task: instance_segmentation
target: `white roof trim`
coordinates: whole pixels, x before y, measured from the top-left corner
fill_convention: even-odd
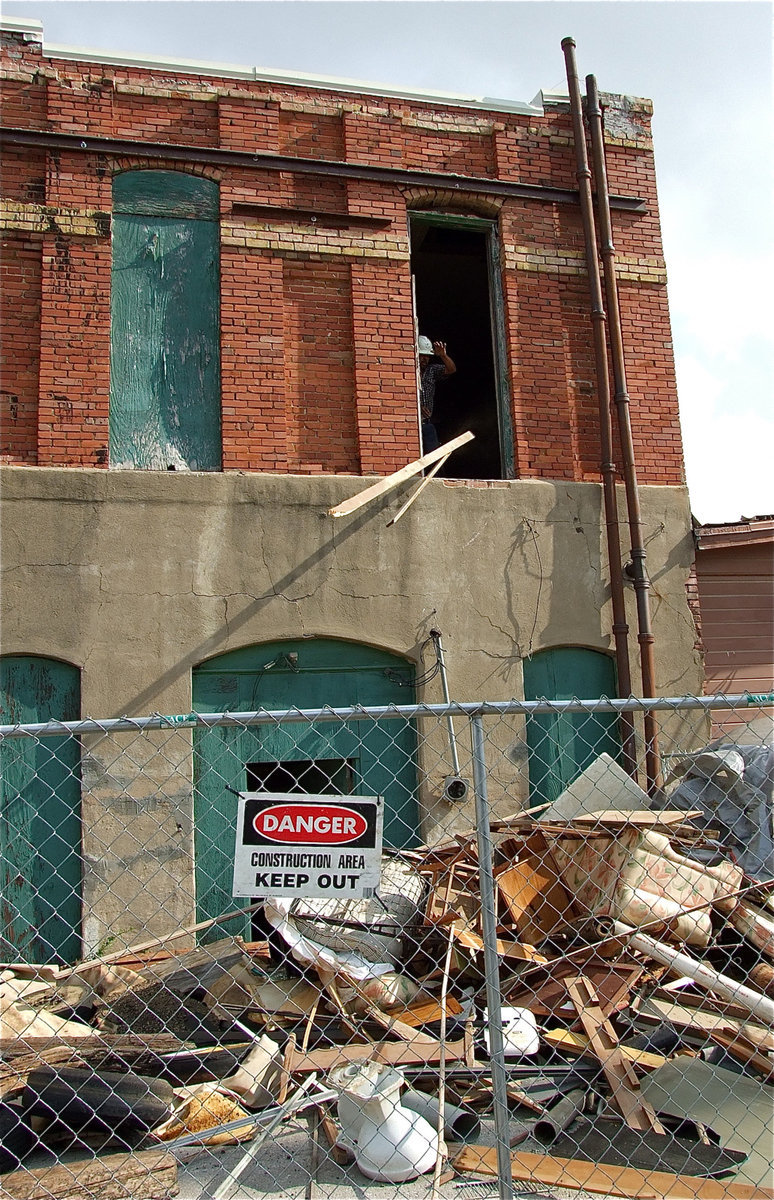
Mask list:
[[[41,21],[35,19],[4,17],[0,19],[0,30],[8,32],[14,32],[26,35],[27,40],[43,41],[43,25]]]
[[[206,75],[298,86],[308,86],[328,90],[414,100],[427,103],[533,115],[542,114],[542,107],[537,104],[498,98],[469,96],[464,94],[447,94],[430,90],[395,87],[345,78],[323,76],[257,67],[182,59],[170,59],[149,55],[140,56],[96,49],[55,44],[43,40],[43,27],[40,21],[1,18],[0,29],[34,35],[36,40],[43,41],[42,52],[46,57],[134,67],[151,70],[167,70],[185,74]]]

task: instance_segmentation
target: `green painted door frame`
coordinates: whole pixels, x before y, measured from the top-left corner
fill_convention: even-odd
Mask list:
[[[68,736],[9,738],[0,743],[0,960],[73,963],[81,954],[81,879],[80,748],[77,739]],[[78,669],[63,662],[32,656],[6,656],[0,659],[0,720],[4,723],[44,723],[50,720],[76,720],[80,718],[80,675]]]
[[[211,180],[174,171],[141,170],[119,173],[113,181],[111,332],[110,467],[212,471],[221,469],[218,185]]]
[[[332,793],[348,778],[352,792],[385,796],[384,845],[400,848],[418,844],[417,743],[415,723],[398,720],[300,723],[282,722],[270,726],[220,727],[195,731],[194,746],[196,883],[198,920],[205,920],[239,906],[231,896],[237,799],[233,792],[247,789],[250,764],[330,763]],[[355,643],[329,639],[273,642],[225,654],[205,662],[193,671],[193,704],[197,712],[312,709],[408,703],[414,700],[413,667],[395,655]],[[250,933],[242,919],[228,924],[227,932]]]
[[[611,714],[562,713],[528,716],[526,733],[528,749],[530,806],[553,802],[584,769],[602,753],[606,753],[616,760],[621,760],[617,716]],[[614,658],[600,652],[580,647],[557,647],[539,652],[524,661],[524,695],[527,700],[597,699],[617,695]]]

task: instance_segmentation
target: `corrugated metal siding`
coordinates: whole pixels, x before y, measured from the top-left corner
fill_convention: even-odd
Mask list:
[[[714,549],[705,547],[697,552],[697,573],[702,622],[706,674],[705,693],[724,692],[769,692],[774,680],[774,540],[767,542]]]

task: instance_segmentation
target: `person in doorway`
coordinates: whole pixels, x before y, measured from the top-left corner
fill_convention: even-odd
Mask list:
[[[439,447],[440,441],[436,427],[432,421],[436,386],[439,380],[449,377],[456,372],[456,365],[446,352],[446,343],[439,341],[432,342],[426,336],[420,335],[418,339],[418,350],[420,369],[420,404],[422,423],[422,450],[424,455]],[[440,361],[433,362],[433,355]]]

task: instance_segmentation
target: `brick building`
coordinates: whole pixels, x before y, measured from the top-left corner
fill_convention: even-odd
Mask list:
[[[565,690],[597,696],[615,688],[600,469],[597,391],[571,122],[566,98],[541,94],[533,104],[396,91],[246,68],[146,60],[46,46],[38,23],[4,20],[2,77],[3,492],[6,707],[36,717],[210,711],[220,696],[277,708],[303,697],[342,705],[362,697],[362,679],[389,661],[416,673],[431,627],[443,631],[452,697],[497,699]],[[670,695],[700,691],[702,669],[684,586],[694,557],[682,455],[648,101],[606,95],[605,134],[635,447],[651,576],[659,690]],[[360,477],[393,473],[420,454],[414,317],[421,332],[446,341],[459,369],[437,389],[437,423],[442,442],[470,429],[476,438],[454,455],[398,525],[386,526],[406,492],[398,489],[340,523],[328,510],[366,485]],[[196,789],[178,786],[192,750],[181,733],[175,789],[160,776],[153,814],[134,799],[138,830],[176,822],[184,831],[165,910],[184,921],[197,901],[191,844]],[[440,759],[420,772],[403,840],[432,835],[432,809],[448,766]],[[96,749],[82,762],[83,837],[123,794],[90,785],[104,766]],[[113,920],[100,872],[82,880],[85,941],[97,945]],[[404,689],[399,698],[440,699],[436,685]],[[503,796],[527,799],[522,777],[501,781]],[[383,681],[370,700],[394,699]],[[281,651],[285,666],[266,676]]]

